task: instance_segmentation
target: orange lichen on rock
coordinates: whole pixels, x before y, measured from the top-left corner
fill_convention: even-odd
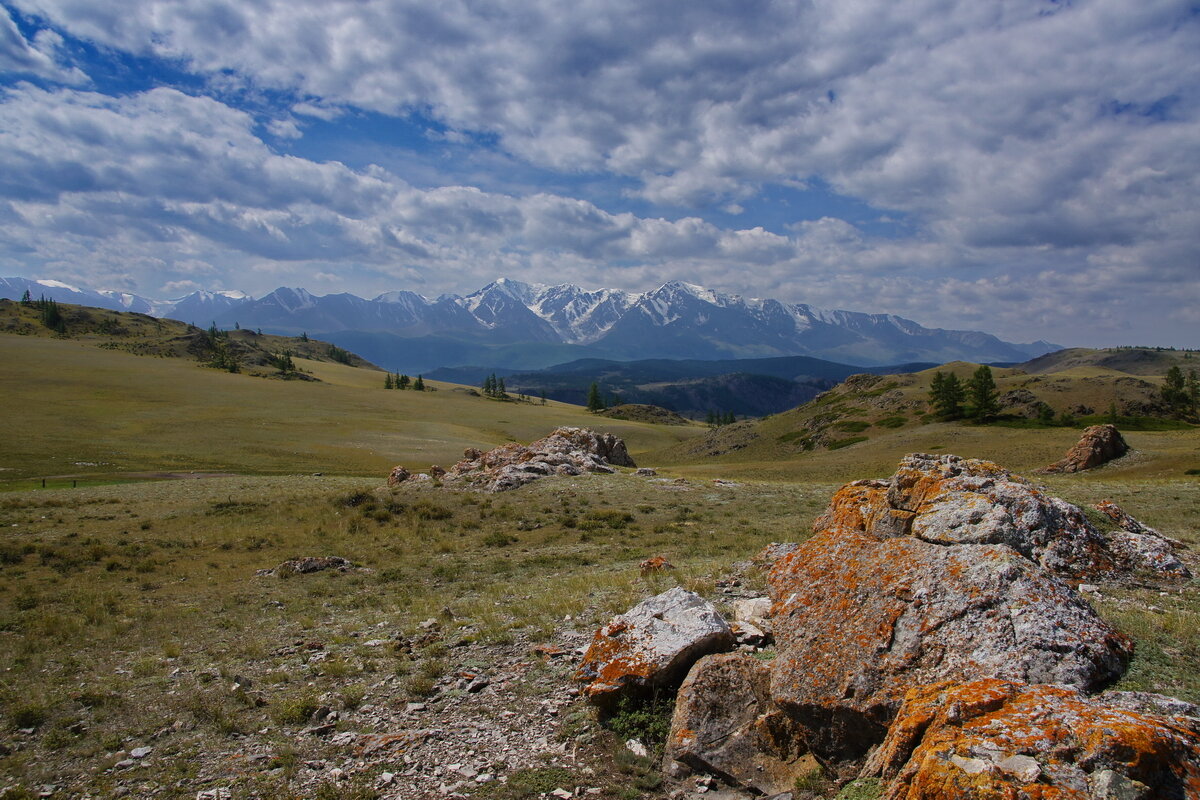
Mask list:
[[[1112,693],[1089,698],[1071,688],[988,679],[965,683],[944,682],[911,689],[885,741],[867,762],[862,775],[886,779],[885,800],[927,800],[960,797],[1023,800],[1118,798],[1188,798],[1200,796],[1200,719],[1174,713],[1183,704],[1169,698],[1133,693]]]
[[[641,574],[645,575],[675,569],[674,565],[669,562],[664,556],[659,555],[651,557],[640,562],[639,566]]]
[[[660,687],[674,688],[682,682],[689,668],[702,656],[729,649],[735,644],[731,628],[712,605],[694,593],[676,587],[642,602],[624,614],[616,617],[597,631],[575,674],[575,679],[585,683],[584,693],[591,702],[607,706],[624,695],[641,693]]]
[[[813,536],[794,553],[780,560],[769,574],[773,626],[779,652],[772,669],[772,694],[776,702],[810,731],[810,743],[819,754],[852,758],[881,740],[907,689],[946,679],[965,681],[990,676],[1022,681],[1063,683],[1091,689],[1121,674],[1132,651],[1132,643],[1101,620],[1072,590],[1008,547],[996,545],[939,546],[910,537],[878,539],[862,531],[834,529]]]

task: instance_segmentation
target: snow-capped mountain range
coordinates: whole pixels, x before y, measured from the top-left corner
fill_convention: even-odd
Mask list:
[[[614,358],[725,358],[806,355],[853,364],[874,365],[912,361],[1023,361],[1061,348],[1045,341],[1015,345],[983,332],[933,329],[894,315],[822,309],[770,299],[749,299],[674,280],[644,294],[611,289],[585,290],[573,285],[542,286],[502,278],[466,296],[446,295],[431,299],[409,291],[390,291],[369,300],[346,293],[318,296],[297,288],[280,288],[258,299],[239,292],[196,292],[175,300],[154,300],[127,293],[91,290],[58,281],[0,278],[0,296],[18,300],[27,289],[31,296],[179,319],[201,325],[256,327],[280,333],[308,333],[332,340],[372,341],[402,348],[404,340],[451,340],[489,347],[526,344],[575,346],[573,353]],[[385,366],[397,361],[360,352]]]

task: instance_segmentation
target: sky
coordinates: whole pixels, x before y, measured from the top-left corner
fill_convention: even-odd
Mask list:
[[[263,294],[281,285],[370,297],[387,290],[467,293],[499,277],[641,291],[677,279],[747,296],[905,316],[931,327],[987,330],[1009,340],[1092,346],[1126,344],[1200,347],[1200,5],[1194,0],[807,0],[505,0],[0,0],[0,273],[173,298],[201,288]]]

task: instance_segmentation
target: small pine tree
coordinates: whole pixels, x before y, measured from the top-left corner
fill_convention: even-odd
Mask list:
[[[586,407],[588,411],[595,412],[602,411],[605,407],[599,389],[598,383],[594,382],[590,385],[587,397],[587,403]]]
[[[725,424],[734,424],[736,421],[736,416],[734,412],[730,411],[726,414],[725,421],[724,419]]]
[[[543,388],[540,392],[541,405],[545,406],[547,403],[547,397],[546,392]]]
[[[425,391],[425,387],[422,375],[418,375],[415,380],[413,384],[413,389],[416,391]]]
[[[711,428],[715,428],[718,424],[715,410],[709,409],[706,416],[706,425]]]
[[[999,412],[998,396],[995,383],[990,368],[986,365],[980,365],[967,382],[967,391],[970,403],[970,416],[977,421],[986,421],[996,416]]]
[[[391,373],[387,373],[385,379],[384,389],[388,390],[392,390],[394,387],[393,378]]]
[[[945,420],[953,420],[960,419],[963,415],[962,405],[965,399],[965,391],[957,376],[952,373],[944,373],[937,371],[933,378],[929,395],[929,401],[938,417]]]
[[[498,397],[503,398],[508,398],[504,379],[502,377],[498,379],[497,388],[496,392]]]
[[[301,333],[302,334],[300,338],[302,342],[308,342],[309,338],[306,331]]]
[[[1184,412],[1190,404],[1190,400],[1186,382],[1182,371],[1177,365],[1173,365],[1167,372],[1161,391],[1162,400],[1170,409],[1173,413],[1178,414]]]
[[[396,388],[403,390],[407,390],[409,388],[411,381],[410,377],[405,374],[400,374],[397,380]]]
[[[27,288],[23,294],[20,300],[21,305],[26,306],[32,306],[32,301],[30,292]]]

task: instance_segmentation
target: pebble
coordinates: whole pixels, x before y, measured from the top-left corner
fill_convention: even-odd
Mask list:
[[[152,752],[152,748],[147,746],[134,748],[129,755],[134,759],[141,759],[147,757]]]

